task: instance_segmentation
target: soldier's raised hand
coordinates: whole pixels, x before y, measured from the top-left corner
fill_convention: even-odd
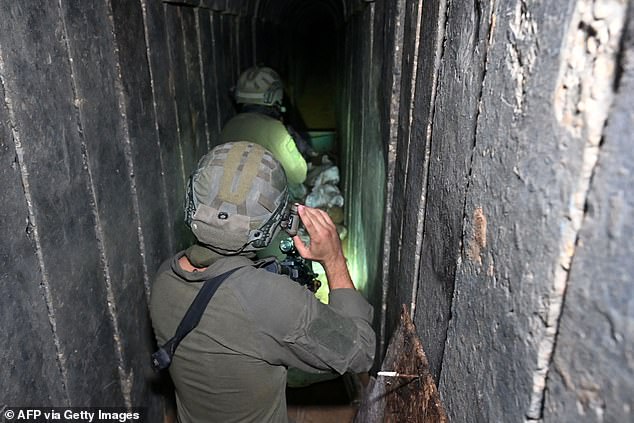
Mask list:
[[[310,237],[310,243],[308,246],[303,242],[299,236],[292,237],[297,250],[301,256],[309,260],[317,261],[322,264],[326,272],[330,289],[347,288],[354,288],[347,267],[340,240],[335,225],[328,214],[322,210],[301,205],[298,205],[298,211],[299,215]]]

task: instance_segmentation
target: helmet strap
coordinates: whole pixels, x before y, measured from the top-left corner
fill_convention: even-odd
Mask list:
[[[258,238],[253,239],[254,243],[252,244],[257,248],[263,248],[269,245],[275,234],[276,227],[279,226],[283,218],[289,202],[288,188],[286,187],[283,192],[284,200],[279,202],[280,203],[276,209],[269,218],[260,228],[253,232],[261,234]],[[251,236],[250,238],[249,237],[251,243]]]
[[[241,112],[246,113],[257,113],[261,114],[277,119],[281,119],[282,109],[281,111],[282,106],[276,105],[272,106],[268,106],[253,104],[244,104],[241,109]]]
[[[226,249],[208,244],[206,244],[200,243],[204,246],[214,252],[221,255],[226,256],[233,256],[238,255],[244,252],[245,248],[250,245],[253,241],[246,242],[243,246],[236,250]]]

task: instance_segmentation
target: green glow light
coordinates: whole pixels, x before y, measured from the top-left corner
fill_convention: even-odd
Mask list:
[[[316,262],[312,262],[312,268],[314,272],[318,275],[317,279],[322,283],[320,287],[315,294],[316,298],[323,303],[328,305],[328,298],[329,290],[326,276],[323,268],[320,263]]]
[[[367,295],[367,279],[368,281],[366,252],[365,237],[363,228],[350,228],[348,236],[345,243],[345,254],[347,259],[348,267],[352,280],[356,288],[365,295]]]
[[[368,278],[365,240],[363,230],[358,230],[354,239],[347,237],[343,243],[344,254],[346,258],[348,268],[352,280],[357,290],[361,291],[367,297],[367,282]],[[315,294],[316,298],[324,304],[328,303],[329,290],[325,271],[319,262],[312,262],[312,270],[319,276],[317,278],[322,284]]]

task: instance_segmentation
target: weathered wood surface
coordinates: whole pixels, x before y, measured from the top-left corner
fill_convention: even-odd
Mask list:
[[[418,335],[405,306],[403,306],[400,323],[390,342],[382,367],[383,371],[397,372],[402,375],[408,375],[403,377],[394,377],[378,376],[368,387],[366,394],[354,422],[363,423],[375,422],[398,423],[408,422],[433,423],[446,423],[448,419],[430,370],[428,362]],[[416,378],[408,377],[416,374]]]

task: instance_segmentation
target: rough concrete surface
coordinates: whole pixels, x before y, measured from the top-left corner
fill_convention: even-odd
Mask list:
[[[483,421],[538,420],[542,418],[541,405],[561,308],[577,231],[577,199],[585,197],[588,138],[571,131],[557,119],[556,103],[547,100],[554,98],[568,65],[566,58],[566,36],[579,25],[574,13],[574,2],[546,6],[527,2],[497,3],[494,11],[476,130],[475,147],[468,182],[462,252],[456,278],[451,320],[443,360],[440,388],[450,416],[457,421],[468,421],[474,417]],[[580,81],[582,87],[604,84],[604,76],[593,75]],[[590,127],[594,122],[584,119],[583,126]],[[574,112],[579,104],[573,103],[567,106]]]
[[[208,9],[179,9],[155,0],[124,2],[115,0],[97,4],[61,1],[44,6],[25,2],[0,5],[4,19],[0,27],[0,79],[2,91],[0,130],[3,166],[0,174],[6,187],[2,229],[3,285],[3,338],[21,338],[4,350],[2,405],[147,406],[151,421],[159,421],[162,408],[155,380],[150,374],[148,356],[155,346],[146,307],[152,276],[163,259],[190,242],[181,223],[185,178],[195,163],[211,144],[207,136],[210,126],[217,134],[221,120],[216,100],[206,109],[207,96],[229,91],[217,81],[234,81],[234,67],[214,50],[201,53],[202,46],[213,46],[217,37],[238,37],[219,30],[221,19],[228,30],[235,18],[212,18]],[[232,74],[219,76],[221,66],[232,66]],[[234,113],[232,107],[225,107],[226,117]],[[208,17],[201,26],[200,16]],[[12,285],[24,287],[16,292]]]
[[[398,282],[390,276],[391,269],[390,264],[393,254],[397,253],[398,246],[391,245],[391,233],[401,228],[393,228],[392,222],[395,211],[392,205],[392,200],[395,190],[401,188],[395,186],[396,148],[398,141],[398,118],[400,110],[400,100],[401,77],[400,64],[403,50],[397,48],[402,41],[403,35],[403,12],[405,1],[401,0],[390,6],[383,3],[375,4],[375,28],[373,36],[375,40],[374,57],[379,58],[373,64],[378,81],[378,98],[384,99],[378,109],[379,128],[381,136],[386,177],[383,234],[383,257],[381,261],[381,276],[382,280],[381,295],[381,310],[379,330],[379,361],[385,352],[389,335],[398,325],[399,304],[387,303],[386,298],[390,293],[398,289]]]
[[[423,235],[415,320],[423,341],[433,374],[439,378],[447,328],[450,319],[456,267],[462,245],[462,224],[464,217],[464,205],[473,147],[476,141],[475,129],[487,51],[492,9],[490,2],[468,2],[472,4],[452,2],[447,5],[443,48],[440,64],[432,125],[427,192],[425,210],[425,231]]]
[[[401,268],[412,273],[416,280],[412,285],[410,312],[415,317],[421,278],[419,274],[422,244],[425,229],[424,222],[431,148],[431,129],[437,82],[438,70],[441,52],[438,46],[443,42],[445,9],[445,1],[422,2],[417,18],[419,20],[417,53],[416,70],[411,77],[414,81],[414,95],[410,102],[410,124],[409,135],[411,153],[406,157],[408,170],[404,198],[409,199],[403,223],[404,227],[402,244],[410,246],[402,256],[403,260]],[[434,16],[437,23],[436,27],[425,23],[434,20]]]
[[[190,109],[189,94],[189,85],[187,77],[187,67],[184,48],[183,32],[181,21],[182,8],[172,5],[166,5],[164,10],[165,12],[165,25],[167,32],[167,40],[170,62],[170,66],[173,70],[174,97],[177,119],[177,126],[179,143],[182,160],[182,170],[186,180],[194,169],[198,159],[195,155],[194,144],[195,137],[193,125],[193,117]]]
[[[214,53],[215,60],[217,64],[217,86],[219,102],[220,122],[222,127],[236,112],[233,99],[231,93],[231,88],[235,86],[237,75],[233,74],[229,63],[236,59],[231,56],[228,39],[231,35],[229,24],[232,17],[218,13],[212,15],[212,34],[215,48]]]
[[[347,58],[340,70],[342,83],[339,89],[340,109],[346,118],[341,124],[337,135],[341,145],[340,150],[336,153],[341,162],[343,191],[346,198],[346,224],[348,231],[346,245],[351,272],[356,284],[368,298],[373,298],[377,305],[381,296],[380,258],[382,253],[381,232],[383,217],[385,168],[383,164],[383,149],[381,133],[379,128],[380,122],[373,117],[379,112],[378,95],[375,86],[365,83],[368,68],[378,73],[378,65],[373,64],[376,58],[377,38],[363,35],[376,32],[374,9],[369,7],[362,12],[353,16],[348,23],[345,48],[341,53]],[[378,308],[375,317],[377,322],[381,315]],[[367,69],[362,65],[372,63]]]
[[[129,354],[129,349],[139,349],[135,342],[147,332],[148,323],[146,314],[128,305],[145,302],[145,289],[143,283],[130,283],[130,281],[140,282],[144,280],[142,258],[139,252],[139,237],[133,237],[123,246],[120,242],[122,232],[135,235],[138,224],[138,217],[133,204],[132,186],[127,161],[125,144],[121,142],[102,143],[100,137],[119,141],[125,136],[120,118],[117,89],[119,83],[116,68],[115,51],[111,48],[114,42],[106,4],[77,8],[74,4],[62,3],[63,18],[68,38],[74,92],[86,163],[95,207],[96,228],[105,281],[106,294],[113,326],[117,359],[125,401],[131,405],[132,396],[145,389],[145,380],[133,371],[142,363],[134,360],[135,354]],[[114,304],[131,311],[134,317],[129,319],[118,316]],[[84,61],[85,65],[74,66],[87,57],[99,57],[99,61]],[[121,191],[111,190],[114,185],[120,187]]]
[[[474,414],[485,421],[522,420],[528,416],[533,386],[533,377],[540,343],[547,335],[546,320],[549,309],[549,297],[558,264],[562,222],[566,221],[568,202],[581,165],[582,145],[572,142],[553,119],[552,106],[539,100],[554,92],[558,73],[559,48],[570,13],[566,4],[545,8],[534,4],[527,10],[522,2],[497,4],[491,20],[492,28],[482,89],[465,210],[465,231],[462,241],[463,245],[441,377],[440,388],[451,417],[461,421],[469,420]],[[549,54],[541,54],[521,75],[512,64],[513,56],[507,53],[516,46],[525,53],[535,44]],[[533,21],[538,23],[538,31],[518,34],[515,26],[518,19],[530,28]],[[521,102],[516,101],[518,79],[526,86]],[[475,409],[464,404],[477,404]]]
[[[399,24],[402,32],[398,40],[401,53],[400,63],[399,97],[395,99],[399,105],[399,113],[395,122],[397,134],[396,151],[394,170],[394,186],[400,188],[394,192],[392,208],[390,266],[393,278],[399,281],[389,285],[388,295],[393,306],[388,308],[387,324],[389,333],[398,322],[399,311],[397,305],[404,304],[410,306],[412,302],[413,288],[416,284],[416,259],[417,251],[416,238],[418,231],[409,229],[415,227],[419,209],[406,195],[410,172],[415,173],[409,166],[409,156],[420,157],[418,149],[425,149],[425,142],[411,142],[411,126],[414,116],[418,111],[413,109],[413,102],[416,95],[416,80],[420,38],[422,5],[417,1],[404,1],[402,7]],[[411,217],[415,215],[413,225]]]
[[[634,234],[632,186],[634,186],[632,135],[634,131],[634,102],[631,95],[634,89],[634,8],[630,7],[628,23],[629,29],[621,44],[619,69],[621,73],[615,79],[616,96],[603,135],[597,166],[592,179],[576,253],[572,262],[552,365],[548,374],[543,421],[556,422],[624,422],[634,420],[634,296],[634,261],[630,260],[634,252]]]
[[[130,156],[128,164],[133,186],[133,205],[138,216],[139,224],[138,233],[143,260],[145,284],[149,291],[149,282],[163,259],[170,252],[169,247],[170,237],[167,232],[155,229],[167,226],[170,218],[165,212],[167,186],[163,185],[157,170],[161,169],[160,147],[156,139],[154,110],[152,106],[153,99],[145,38],[145,30],[141,3],[113,0],[111,4],[113,24],[118,57],[118,69],[121,80],[121,91],[119,95],[119,107],[123,115],[125,132],[124,142],[129,151]]]
[[[222,128],[220,120],[219,99],[219,90],[217,84],[218,64],[214,56],[215,48],[215,41],[213,37],[212,26],[212,13],[205,10],[197,10],[197,19],[199,30],[201,74],[203,75],[202,82],[204,89],[204,95],[203,104],[206,115],[207,132],[209,139],[209,146],[212,148],[218,144],[218,137]]]
[[[533,0],[323,1],[337,27],[337,96],[336,113],[343,184],[347,198],[348,251],[358,254],[349,267],[375,306],[378,341],[377,368],[399,321],[402,305],[409,307],[451,421],[629,421],[632,411],[631,205],[632,36],[621,37],[623,23],[633,21],[631,3],[624,0],[568,0],[550,3]],[[184,187],[190,172],[235,110],[231,92],[240,71],[257,62],[278,68],[283,75],[293,69],[289,27],[284,23],[302,16],[300,1],[152,0],[37,3],[0,1],[0,179],[5,187],[0,230],[2,339],[15,339],[2,350],[3,405],[20,401],[36,405],[147,405],[155,422],[163,411],[155,382],[148,380],[146,358],[153,345],[146,308],[152,277],[159,263],[192,239],[182,222]]]
[[[37,247],[42,257],[40,267],[50,293],[49,311],[59,339],[58,359],[71,404],[115,404],[123,399],[117,371],[116,348],[111,318],[107,306],[106,292],[95,227],[95,220],[88,177],[84,164],[84,157],[74,101],[68,54],[64,40],[62,21],[58,7],[43,9],[29,2],[2,4],[2,15],[6,17],[0,25],[0,49],[2,53],[2,80],[14,138],[23,158],[20,164],[28,175],[28,189],[33,212],[32,223],[37,231]],[[92,381],[82,377],[92,373]],[[105,364],[95,368],[94,362]],[[100,391],[108,385],[107,393]]]
[[[355,420],[360,423],[371,422],[403,422],[444,423],[448,422],[447,415],[442,403],[420,340],[417,335],[415,326],[412,322],[406,307],[403,306],[400,325],[392,336],[381,370],[390,373],[397,373],[397,376],[378,376],[370,382]]]
[[[188,85],[188,94],[193,130],[193,137],[191,141],[193,145],[194,153],[195,158],[200,158],[208,151],[210,146],[205,129],[207,125],[207,117],[204,112],[205,108],[204,103],[204,93],[201,76],[200,57],[200,53],[198,40],[200,27],[196,20],[196,10],[188,8],[181,8],[181,15],[182,39],[184,45],[186,68],[186,73],[182,76],[186,78]]]
[[[41,400],[42,405],[49,406],[66,403],[68,399],[57,358],[57,338],[49,319],[46,288],[43,279],[27,201],[23,189],[23,171],[8,122],[4,91],[0,84],[0,183],[3,187],[3,205],[1,213],[0,237],[4,242],[0,243],[0,261],[2,268],[0,275],[0,320],[5,323],[0,326],[0,338],[3,344],[0,354],[0,379],[4,381],[22,380],[24,383],[3,384],[2,404],[13,404],[30,395]],[[19,325],[8,323],[15,321],[16,317],[30,315],[31,319],[23,319]],[[0,65],[0,76],[4,73]]]
[[[174,69],[170,66],[169,53],[166,47],[167,32],[164,22],[164,7],[162,3],[151,0],[142,0],[141,4],[144,16],[145,34],[152,91],[152,108],[154,116],[154,138],[159,145],[160,151],[158,158],[161,164],[161,175],[162,183],[165,187],[166,203],[167,203],[165,212],[168,217],[166,232],[171,235],[169,242],[170,251],[181,249],[185,246],[186,234],[186,228],[183,222],[183,201],[186,181],[180,145],[177,132],[176,117],[174,98],[174,82],[175,74]]]

